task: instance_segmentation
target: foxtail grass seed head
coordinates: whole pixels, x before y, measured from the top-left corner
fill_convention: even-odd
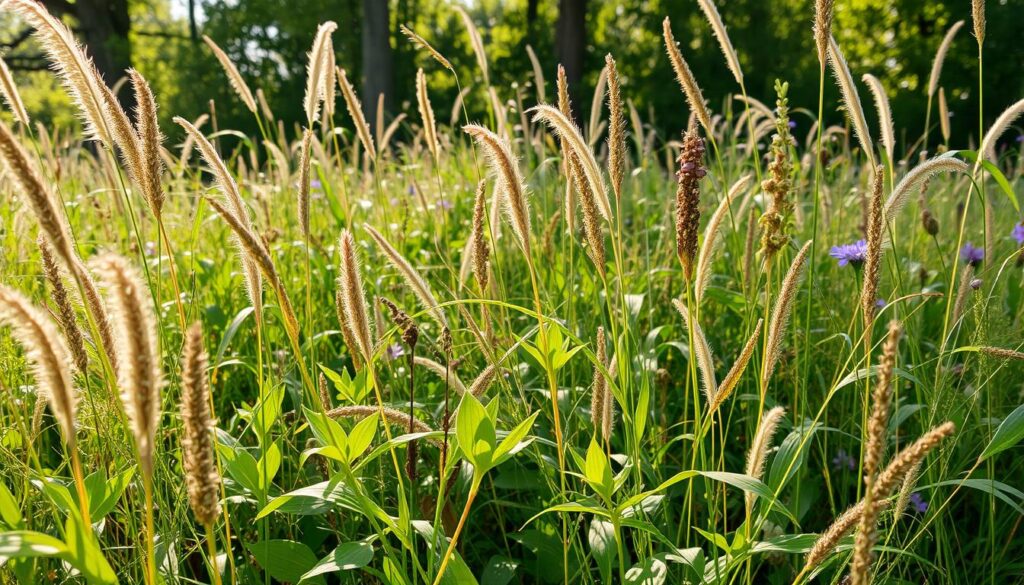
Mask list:
[[[712,275],[712,264],[720,242],[722,238],[720,233],[723,222],[730,214],[730,206],[735,197],[745,189],[752,177],[748,174],[739,178],[730,188],[727,194],[722,200],[705,228],[703,240],[699,253],[696,269],[696,277],[694,295],[697,305],[701,305]]]
[[[683,57],[672,34],[670,18],[666,17],[663,22],[663,36],[668,55],[677,79],[683,91],[690,109],[708,135],[712,135],[713,128],[711,119],[701,90],[688,64]]]
[[[29,126],[29,117],[12,75],[5,61],[0,58],[0,92],[15,118],[20,123],[27,127]]]
[[[683,138],[683,146],[678,159],[676,202],[676,247],[677,255],[683,269],[684,277],[688,280],[692,279],[694,262],[697,251],[697,246],[700,216],[699,202],[700,196],[700,180],[708,173],[703,164],[705,149],[704,140],[699,135],[695,126],[692,123]]]
[[[778,426],[785,414],[785,409],[781,407],[774,407],[764,415],[754,437],[753,441],[748,452],[745,474],[759,481],[763,475],[768,452],[771,448],[772,440]],[[751,509],[757,494],[748,491],[745,496],[747,510]]]
[[[892,114],[888,97],[879,79],[870,74],[864,74],[861,79],[867,85],[874,99],[879,122],[882,143],[885,151],[888,163],[892,165],[894,156],[895,134]],[[944,104],[944,97],[939,101]]]
[[[303,132],[299,173],[297,215],[301,233],[307,241],[310,237],[310,199],[311,155],[313,132],[307,127]]]
[[[163,136],[159,128],[156,102],[148,82],[135,69],[130,69],[128,73],[136,98],[136,129],[138,136],[139,154],[141,169],[141,190],[154,216],[160,218],[165,199],[165,194],[162,184],[162,175],[164,167],[161,151]]]
[[[984,43],[986,28],[985,0],[972,0],[972,17],[974,33],[978,43],[979,47]]]
[[[413,266],[378,231],[368,224],[364,224],[364,228],[391,263],[400,273],[407,286],[411,289],[432,318],[443,328],[448,327],[448,321],[440,304],[434,296],[427,282]]]
[[[841,539],[849,533],[859,522],[865,508],[864,502],[861,501],[848,509],[838,517],[834,521],[819,537],[806,556],[804,573],[817,567],[826,560],[839,543]]]
[[[787,94],[789,85],[776,79],[775,88],[777,93],[775,126],[776,130],[771,142],[767,177],[761,183],[762,190],[771,197],[769,208],[759,220],[762,229],[761,252],[766,258],[771,258],[789,242],[794,206],[792,200],[792,165],[790,150],[793,140],[790,133]]]
[[[14,339],[23,347],[38,387],[39,395],[45,398],[60,427],[69,450],[74,450],[76,444],[75,425],[78,396],[73,384],[67,346],[46,314],[35,306],[19,292],[4,286],[0,286],[0,324],[10,328]]]
[[[606,275],[606,253],[601,221],[597,204],[589,183],[584,178],[584,172],[577,156],[568,152],[570,175],[578,193],[583,214],[583,230],[588,245],[587,251],[602,278]]]
[[[422,68],[417,70],[416,82],[418,107],[422,121],[425,139],[428,148],[436,164],[438,160],[440,151],[434,114],[429,98],[426,77]]]
[[[92,60],[67,26],[47,10],[42,3],[35,0],[3,0],[0,6],[5,12],[13,13],[24,19],[36,30],[35,35],[66,90],[79,110],[86,139],[98,140],[109,146],[113,146],[106,120],[106,110],[102,88],[106,88]]]
[[[863,471],[868,489],[872,487],[873,479],[883,457],[893,390],[895,364],[902,327],[899,322],[895,320],[889,323],[887,336],[883,346],[883,352],[878,372],[876,385],[872,395],[872,410],[867,429],[868,441],[864,451]]]
[[[87,374],[88,359],[85,347],[84,335],[79,327],[69,293],[62,278],[60,269],[53,256],[52,250],[44,238],[40,236],[37,241],[41,257],[41,262],[44,275],[50,286],[50,294],[55,308],[54,312],[77,370],[83,374]]]
[[[873,144],[861,103],[853,78],[848,65],[838,44],[834,38],[830,38],[829,52],[834,74],[840,89],[843,103],[847,116],[851,122],[862,149],[872,169],[876,166]]]
[[[1024,352],[1017,351],[1003,348],[984,346],[978,349],[982,353],[991,357],[999,359],[1024,360]]]
[[[254,114],[257,114],[257,105],[252,92],[235,65],[230,58],[210,37],[203,35],[203,40],[212,51],[224,70],[228,77],[229,83],[248,110]]]
[[[727,62],[728,67],[738,84],[743,85],[743,76],[738,56],[727,33],[726,28],[716,7],[713,0],[698,0],[699,5],[709,22],[722,50]]]
[[[343,97],[346,103],[346,107],[352,119],[356,129],[356,133],[364,149],[371,159],[376,159],[377,153],[370,129],[363,112],[362,106],[356,94],[355,90],[349,81],[345,70],[341,68],[337,68],[337,80],[342,92]]]
[[[362,362],[368,364],[372,362],[373,349],[372,336],[369,315],[366,304],[362,282],[359,270],[359,264],[355,241],[351,233],[347,229],[342,232],[339,244],[341,259],[341,268],[338,284],[343,303],[345,320],[358,350]]]
[[[575,232],[574,178],[572,178],[569,160],[569,146],[567,140],[559,135],[559,149],[562,154],[563,171],[567,178],[564,205],[566,221],[570,232]],[[558,109],[566,119],[575,120],[568,90],[568,81],[564,67],[560,64],[557,70],[556,88],[557,88]]]
[[[625,121],[622,102],[619,76],[615,61],[610,53],[605,58],[608,78],[609,137],[608,142],[609,154],[608,163],[613,192],[617,201],[621,200],[622,190],[622,184],[626,168],[626,158]]]
[[[884,225],[885,221],[882,201],[884,185],[884,176],[883,167],[879,166],[874,169],[872,184],[872,192],[869,199],[869,209],[867,227],[867,251],[865,257],[863,275],[863,282],[860,300],[866,330],[870,331],[870,327],[874,320],[880,279]]]
[[[1021,99],[1010,106],[995,120],[986,132],[979,148],[979,152],[983,154],[989,161],[996,162],[995,144],[1002,135],[1024,112],[1024,99]]]
[[[938,156],[919,164],[909,171],[899,183],[893,188],[892,192],[884,205],[884,215],[886,223],[891,222],[899,212],[906,204],[912,194],[919,193],[925,182],[932,176],[940,172],[952,173],[956,172],[969,173],[970,167],[962,160],[946,156]]]
[[[781,353],[782,345],[799,284],[802,277],[811,245],[813,241],[809,240],[803,246],[794,259],[784,279],[776,302],[771,315],[767,332],[766,348],[762,376],[762,387],[766,387],[773,374]]]
[[[750,337],[737,358],[730,370],[720,384],[709,411],[711,413],[718,409],[731,394],[736,387],[750,360],[758,344],[763,324],[763,319],[759,319]]]
[[[93,261],[93,265],[107,291],[108,303],[111,309],[118,361],[118,381],[122,401],[138,451],[140,466],[145,474],[152,478],[156,433],[160,415],[161,390],[164,383],[160,353],[156,335],[156,322],[152,306],[153,300],[137,269],[124,258],[114,254],[106,254]]]
[[[6,168],[20,189],[20,193],[28,202],[38,222],[42,233],[62,263],[71,270],[79,263],[70,232],[62,209],[57,208],[55,200],[21,144],[14,136],[6,124],[0,123],[0,156],[4,160]]]
[[[949,143],[951,131],[950,126],[950,113],[947,102],[944,88],[940,86],[938,93],[938,105],[940,128],[944,143]]]
[[[828,52],[829,39],[831,38],[831,31],[834,9],[834,0],[816,0],[813,31],[816,45],[819,62],[822,70],[826,67]]]
[[[404,24],[399,27],[401,32],[416,45],[425,50],[440,64],[450,71],[455,72],[450,62],[439,52],[424,39]]]
[[[932,98],[938,89],[940,76],[945,59],[949,49],[957,33],[964,24],[964,21],[960,20],[953,24],[949,29],[943,39],[936,53],[930,73],[928,87],[928,96]]]
[[[704,393],[709,405],[714,404],[718,391],[717,381],[715,375],[713,358],[710,346],[699,324],[691,316],[685,304],[678,299],[673,299],[673,304],[692,332],[692,336],[690,340],[691,354],[695,353],[698,367],[701,373]]]
[[[333,92],[334,63],[333,54],[334,50],[331,36],[337,28],[336,22],[328,21],[319,25],[311,50],[308,54],[306,89],[303,103],[306,116],[306,124],[310,128],[318,117],[321,105],[326,101],[328,92]]]
[[[529,263],[531,256],[530,235],[530,217],[526,189],[516,160],[507,141],[482,126],[471,124],[462,128],[468,134],[484,149],[489,165],[490,171],[496,182],[498,190],[502,193],[501,200],[513,231]]]
[[[489,279],[490,261],[490,248],[488,240],[488,235],[486,201],[486,182],[481,180],[477,186],[474,202],[473,224],[471,234],[473,273],[479,286],[481,295],[486,294]]]
[[[596,433],[602,429],[604,416],[603,411],[605,403],[605,394],[608,390],[607,381],[602,370],[607,368],[607,358],[605,332],[603,327],[598,327],[594,348],[595,358],[595,364],[591,389],[591,421]]]
[[[356,405],[335,408],[325,413],[332,418],[350,418],[359,420],[375,414],[382,414],[383,420],[393,426],[406,429],[412,424],[413,432],[420,433],[431,433],[435,430],[419,419],[395,409],[386,407]],[[434,438],[426,439],[438,448],[442,446],[441,441]]]
[[[576,157],[583,175],[593,195],[602,219],[610,222],[612,215],[611,205],[599,166],[593,153],[576,124],[568,118],[558,109],[548,105],[538,105],[532,109],[534,122],[543,121],[560,137],[564,139],[570,153]]]
[[[210,409],[210,391],[206,373],[208,360],[203,344],[202,328],[197,321],[186,332],[182,366],[182,392],[180,408],[182,423],[182,459],[190,505],[197,522],[205,526],[212,526],[220,514],[220,475],[216,464],[213,440],[214,421]]]

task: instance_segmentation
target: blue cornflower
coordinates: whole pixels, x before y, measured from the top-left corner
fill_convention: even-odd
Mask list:
[[[919,514],[923,514],[927,512],[929,505],[918,492],[914,492],[909,496],[910,503],[910,507]]]
[[[835,457],[832,460],[833,468],[839,470],[846,469],[850,471],[854,470],[856,466],[856,460],[844,449],[839,449],[836,453]]]
[[[830,250],[830,256],[837,259],[840,267],[850,264],[856,267],[861,265],[865,260],[867,252],[866,240],[861,239],[852,244],[845,244],[837,246],[833,246]]]
[[[400,343],[396,343],[391,345],[387,349],[387,358],[390,360],[395,360],[406,354],[403,347]]]
[[[1015,225],[1011,233],[1011,235],[1018,244],[1019,245],[1024,245],[1024,221],[1022,223]]]
[[[962,260],[969,265],[976,267],[981,264],[984,258],[984,248],[975,247],[970,241],[963,246],[960,253]]]

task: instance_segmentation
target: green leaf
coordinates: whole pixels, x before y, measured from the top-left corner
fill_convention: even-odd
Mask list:
[[[1020,213],[1020,207],[1012,186],[998,167],[987,159],[983,159],[981,165],[993,178],[1014,207],[1018,214]],[[965,159],[971,162],[977,162],[978,158],[978,152],[969,150],[961,150],[956,152]]]
[[[592,436],[586,455],[584,474],[587,482],[591,487],[605,502],[610,504],[613,496],[614,480],[610,464],[603,450]]]
[[[77,510],[68,514],[65,524],[65,535],[67,551],[67,556],[63,558],[80,571],[89,583],[111,584],[119,582],[116,575],[102,553],[99,543],[93,530],[80,519]]]
[[[322,445],[335,447],[343,454],[347,455],[348,451],[348,435],[337,421],[327,415],[313,411],[308,408],[303,407],[304,414],[310,426],[310,429],[313,434]]]
[[[267,391],[259,402],[255,406],[252,413],[252,424],[257,436],[263,437],[267,435],[281,414],[282,408],[282,403],[285,393],[284,386],[276,386]]]
[[[511,582],[519,565],[519,561],[502,556],[495,555],[491,557],[481,577],[482,585],[506,585]]]
[[[507,458],[522,449],[527,443],[523,441],[524,437],[529,433],[539,413],[539,410],[528,417],[509,432],[497,447],[494,455],[495,465],[499,464]]]
[[[322,559],[311,569],[300,578],[303,582],[317,576],[333,572],[354,570],[364,567],[370,563],[374,555],[373,546],[368,541],[343,543],[331,553]]]
[[[317,558],[307,545],[289,540],[268,540],[247,544],[246,547],[260,565],[276,580],[291,583],[295,583],[304,578],[306,573],[317,564]]]
[[[84,481],[89,502],[91,520],[95,522],[103,518],[112,511],[128,486],[135,472],[134,465],[108,479],[104,470],[99,470],[86,477]]]
[[[35,557],[64,556],[67,552],[67,547],[62,541],[42,533],[24,530],[0,532],[0,565],[9,559]]]
[[[274,498],[256,515],[257,521],[275,511],[288,514],[305,515],[319,515],[328,512],[336,505],[362,513],[360,505],[352,490],[345,484],[339,481],[324,481],[319,483],[301,488]]]
[[[979,458],[979,462],[983,461],[1015,445],[1024,438],[1024,404],[1019,406],[1004,419],[997,429],[989,443]]]
[[[601,582],[611,582],[612,563],[616,555],[616,548],[614,539],[613,524],[606,520],[596,517],[591,520],[588,535],[588,541],[590,552],[597,564],[601,574]]]
[[[275,476],[279,470],[282,456],[280,450],[276,442],[272,442],[266,450],[258,463],[259,479],[259,485],[262,493],[266,493]]]
[[[664,584],[667,578],[668,572],[667,564],[659,556],[661,555],[656,555],[639,562],[627,571],[625,577],[625,583],[632,585],[660,585]]]
[[[0,518],[8,529],[14,529],[20,528],[22,524],[22,516],[17,501],[4,482],[0,482]]]
[[[354,426],[348,438],[348,447],[347,452],[349,461],[353,461],[363,454],[373,441],[377,432],[379,417],[379,413],[373,413],[362,420]]]
[[[456,433],[459,445],[467,460],[477,468],[479,473],[485,473],[491,465],[495,441],[495,433],[493,425],[484,408],[475,397],[468,393],[463,396],[459,408],[456,421]]]
[[[218,368],[222,365],[224,355],[231,341],[246,318],[254,312],[254,308],[250,306],[239,311],[224,332],[217,350],[215,358],[212,363]]]
[[[224,458],[224,467],[228,475],[235,481],[243,487],[254,493],[261,493],[260,487],[261,483],[259,470],[255,459],[244,447],[233,448],[220,445],[220,450]]]

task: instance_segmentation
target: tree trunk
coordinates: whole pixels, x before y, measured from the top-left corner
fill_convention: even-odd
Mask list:
[[[364,114],[370,126],[375,126],[377,102],[382,93],[385,97],[385,111],[391,103],[394,73],[393,71],[392,48],[390,42],[390,17],[388,0],[363,0],[364,19],[362,25],[362,58],[363,80],[362,105]]]
[[[79,28],[79,33],[97,68],[107,84],[112,86],[121,78],[132,65],[129,35],[131,24],[128,9],[128,0],[77,0],[73,5]],[[134,105],[134,101],[129,92],[124,92],[121,98],[123,106],[130,107]]]
[[[572,86],[577,86],[582,77],[584,57],[587,37],[586,32],[586,12],[587,0],[559,0],[559,13],[556,28],[556,56],[565,69],[568,83]]]

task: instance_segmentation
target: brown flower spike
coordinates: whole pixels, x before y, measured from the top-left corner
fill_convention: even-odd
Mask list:
[[[705,148],[704,140],[700,137],[695,125],[691,123],[683,138],[683,147],[678,159],[679,169],[676,174],[678,185],[676,195],[676,234],[677,252],[686,280],[691,279],[697,248],[700,215],[699,204],[700,187],[699,182],[707,173],[703,163]]]

